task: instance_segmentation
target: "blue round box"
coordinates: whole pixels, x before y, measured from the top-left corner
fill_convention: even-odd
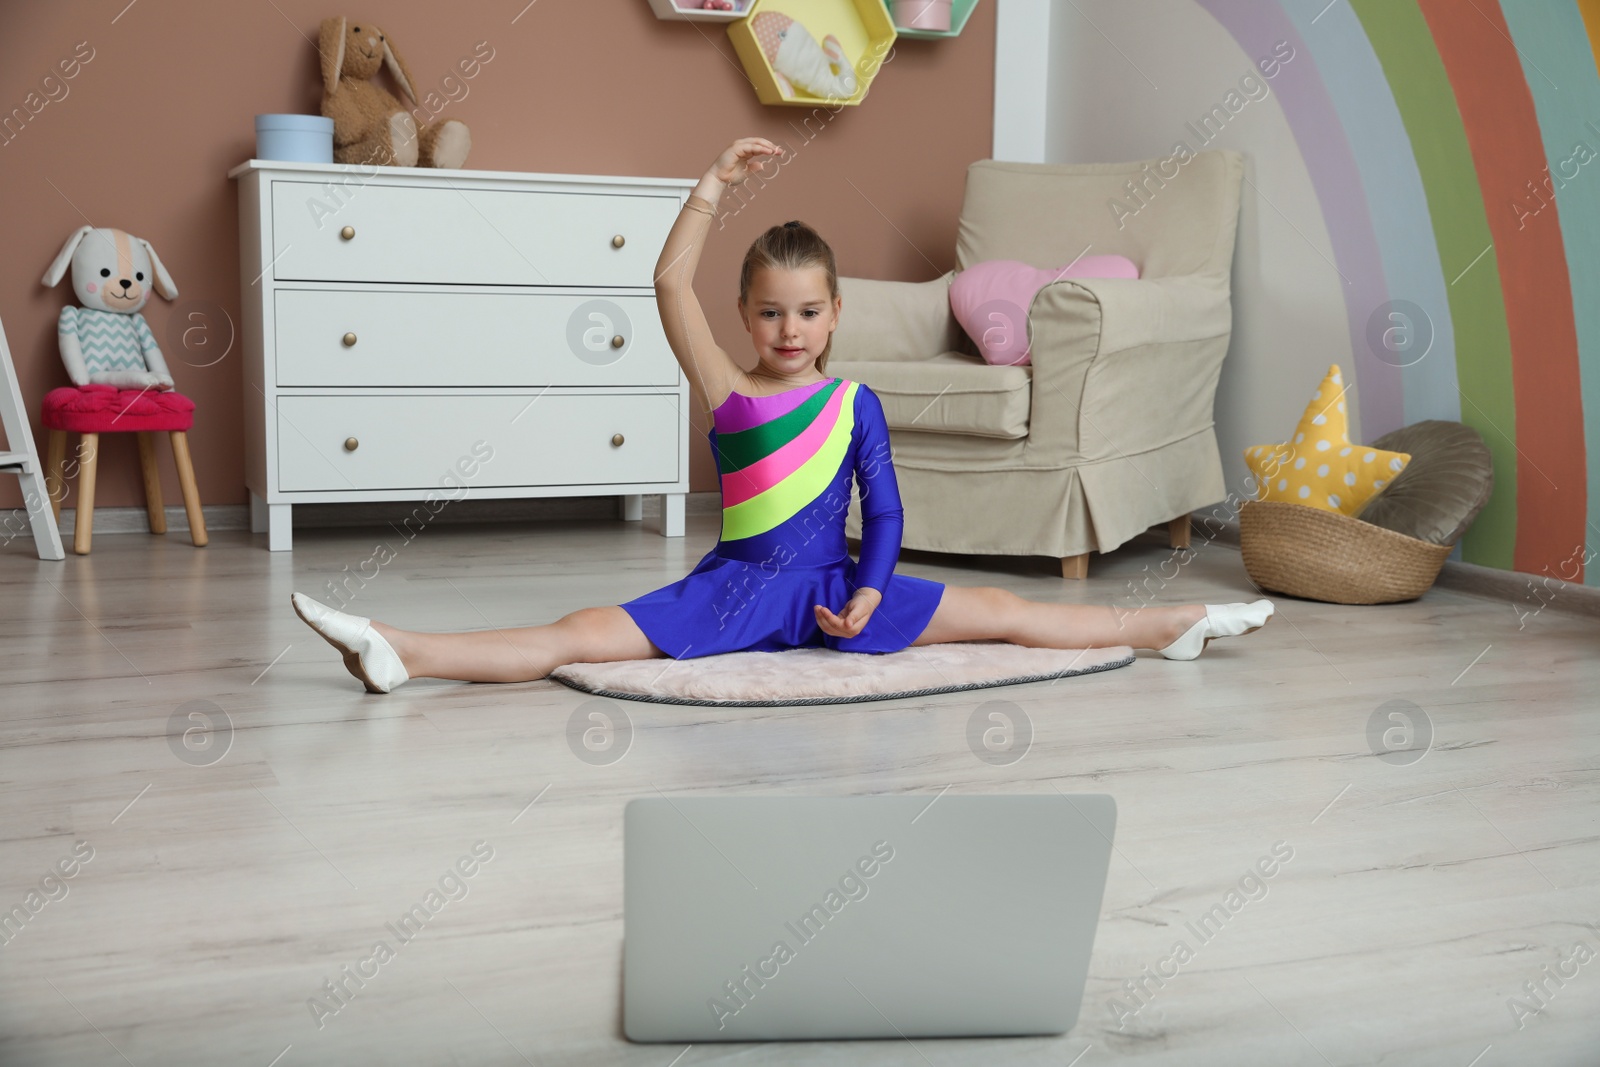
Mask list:
[[[256,159],[316,163],[333,163],[333,122],[332,118],[295,114],[267,114],[255,116],[256,138]]]

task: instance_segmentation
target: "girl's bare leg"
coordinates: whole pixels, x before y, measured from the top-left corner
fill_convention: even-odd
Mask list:
[[[408,632],[376,621],[371,626],[391,644],[411,678],[426,677],[479,682],[516,682],[542,679],[557,667],[571,662],[601,662],[662,657],[666,655],[647,638],[626,611],[618,606],[583,608],[547,625],[455,633]]]
[[[1108,606],[1051,604],[1031,601],[998,587],[963,587],[947,585],[933,618],[913,645],[979,640],[1001,640],[1030,647],[1074,649],[1127,645],[1136,648],[1159,649],[1168,646],[1205,615],[1205,605],[1142,608],[1123,612]]]

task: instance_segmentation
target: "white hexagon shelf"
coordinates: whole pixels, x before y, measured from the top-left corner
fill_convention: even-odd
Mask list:
[[[705,9],[699,6],[697,0],[649,0],[651,8],[659,19],[670,20],[719,22],[729,22],[745,18],[748,14],[752,0],[730,0],[734,9],[726,11],[714,9]]]

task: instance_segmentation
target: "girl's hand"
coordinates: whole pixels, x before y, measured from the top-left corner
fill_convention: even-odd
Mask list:
[[[882,598],[878,590],[862,586],[852,597],[841,614],[837,615],[821,604],[813,606],[820,627],[824,632],[837,637],[848,638],[856,636],[863,630]]]
[[[753,174],[766,175],[776,170],[776,161],[770,159],[782,154],[783,148],[763,138],[747,137],[736,141],[713,162],[708,173],[726,185],[732,186],[740,184]]]

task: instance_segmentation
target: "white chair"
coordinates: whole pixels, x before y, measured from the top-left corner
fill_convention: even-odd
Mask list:
[[[0,324],[0,365],[4,368],[0,381],[0,420],[5,432],[6,450],[0,452],[0,471],[19,475],[25,503],[38,554],[41,559],[63,560],[65,556],[43,471],[35,447],[30,424],[2,324]],[[7,528],[4,540],[9,541],[14,534]]]

